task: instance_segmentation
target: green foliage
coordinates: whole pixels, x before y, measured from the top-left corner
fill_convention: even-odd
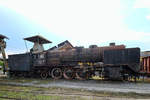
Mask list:
[[[30,92],[18,92],[12,91],[14,92],[10,91],[0,91],[0,99],[1,97],[6,98],[13,98],[11,99],[15,98],[13,99],[24,100],[73,100],[75,97],[76,99],[75,100],[86,100],[79,97],[64,96],[54,95],[49,95],[39,94],[35,93],[37,94]]]
[[[33,87],[19,86],[3,85],[0,84],[0,100],[2,100],[2,98],[9,98],[19,100],[87,100],[79,96],[71,96],[58,94],[56,93],[60,93],[60,90],[62,89],[54,88],[49,88]],[[56,94],[54,94],[55,92]]]
[[[3,61],[0,60],[0,66],[3,66]]]

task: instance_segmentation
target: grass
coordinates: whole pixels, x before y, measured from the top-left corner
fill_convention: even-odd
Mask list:
[[[65,96],[51,95],[47,95],[39,94],[35,93],[37,94],[33,93],[20,92],[16,92],[4,91],[0,91],[0,97],[7,98],[12,98],[22,100],[72,100],[72,98],[76,98],[76,100],[85,100],[83,98],[76,96],[75,97]]]
[[[63,94],[64,90],[63,92],[62,89],[58,88],[44,88],[32,87],[18,86],[4,85],[0,85],[0,100],[1,100],[2,96],[4,98],[13,98],[21,100],[85,100],[85,99],[79,96],[64,96]],[[61,92],[62,94],[59,93]]]
[[[45,84],[49,82],[51,81],[48,79],[43,79],[45,80],[38,78],[22,78],[24,77],[18,78],[19,77],[15,78],[17,77],[10,78],[4,77],[0,77],[0,81],[7,82],[14,82],[23,83],[27,83],[35,81],[42,82],[44,84],[45,82]],[[38,84],[38,83],[37,82],[37,84]]]

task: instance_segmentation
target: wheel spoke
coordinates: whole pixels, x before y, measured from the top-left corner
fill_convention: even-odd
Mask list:
[[[73,69],[69,68],[66,68],[63,73],[64,78],[69,80],[74,78],[74,73]]]
[[[86,80],[87,76],[87,75],[86,71],[85,73],[83,69],[78,69],[76,72],[76,78],[80,80]]]
[[[42,79],[46,79],[48,77],[48,73],[45,71],[43,71],[40,76],[41,76]]]
[[[62,70],[59,68],[53,68],[51,72],[51,75],[53,79],[60,79],[62,76]]]

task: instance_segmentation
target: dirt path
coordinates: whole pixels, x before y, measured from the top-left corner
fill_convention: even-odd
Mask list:
[[[138,83],[122,82],[105,82],[93,80],[85,81],[72,81],[60,80],[56,80],[58,81],[53,81],[47,84],[39,84],[39,86],[46,87],[50,87],[54,86],[59,87],[74,88],[79,89],[77,88],[82,89],[97,91],[103,91],[118,92],[128,92],[143,93],[150,93],[150,84],[142,83]]]

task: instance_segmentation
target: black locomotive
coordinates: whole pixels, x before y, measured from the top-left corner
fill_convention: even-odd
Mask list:
[[[44,79],[50,77],[57,79],[63,78],[68,79],[72,79],[77,78],[75,79],[83,80],[91,78],[91,77],[96,75],[102,77],[100,78],[115,79],[128,79],[129,77],[136,76],[140,69],[140,49],[138,48],[127,48],[126,49],[124,45],[115,45],[115,43],[111,43],[110,46],[97,47],[96,45],[92,45],[88,48],[80,47],[73,47],[68,40],[60,44],[56,47],[56,46],[47,50],[43,50],[42,44],[47,43],[51,43],[51,42],[40,36],[34,36],[32,37],[26,38],[24,39],[29,41],[34,42],[34,44],[33,48],[29,52],[22,54],[9,55],[8,57],[9,72],[10,76],[29,76],[27,77],[36,76],[40,76]]]

